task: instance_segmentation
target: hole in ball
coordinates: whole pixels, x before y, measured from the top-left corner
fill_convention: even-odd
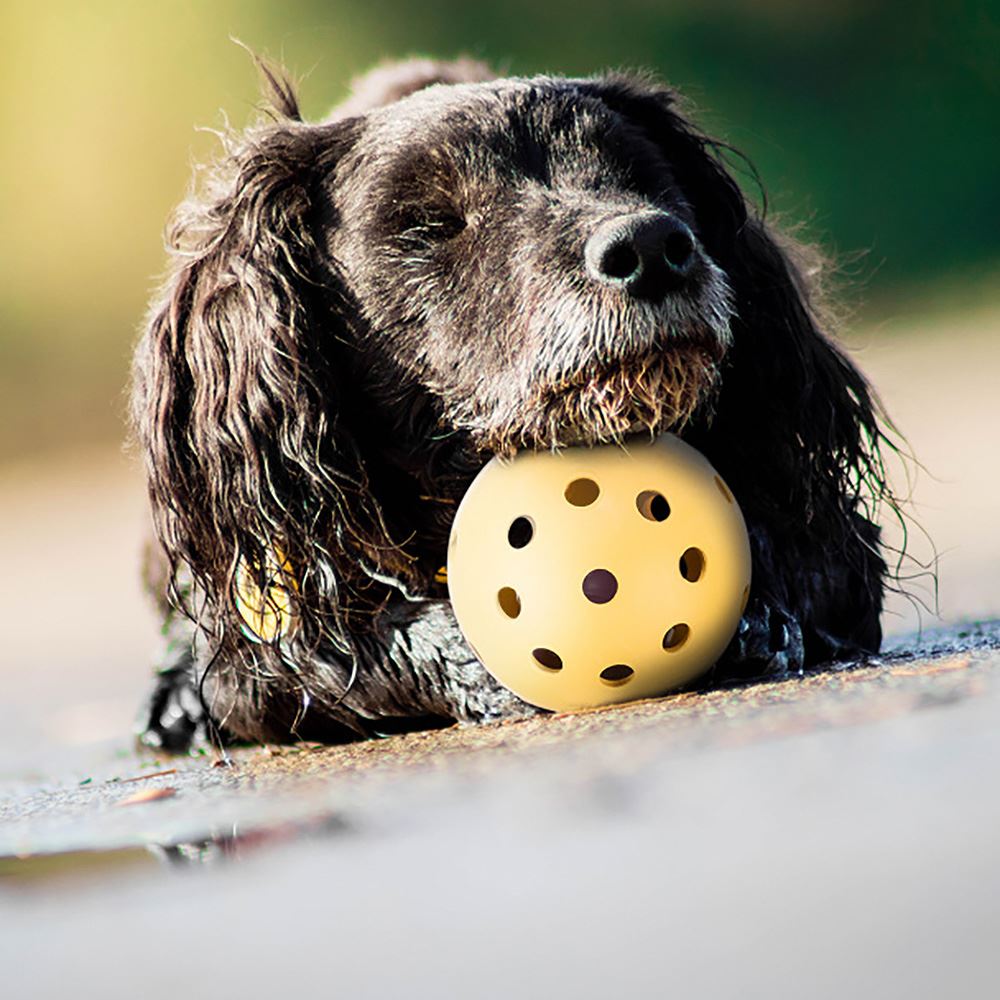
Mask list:
[[[690,633],[690,629],[688,625],[684,623],[680,623],[671,627],[663,636],[662,645],[665,651],[675,651],[681,647],[687,640]]]
[[[512,619],[516,619],[519,615],[521,610],[521,602],[519,596],[513,588],[507,587],[503,587],[498,592],[497,598],[500,608],[506,616]]]
[[[636,499],[636,506],[642,516],[648,520],[658,522],[664,521],[669,517],[671,510],[669,504],[664,496],[656,491],[648,490],[640,493]]]
[[[734,501],[732,495],[727,487],[720,477],[717,474],[714,478],[715,483],[720,492],[728,503],[732,504]]]
[[[532,520],[525,516],[518,516],[511,524],[508,530],[508,541],[511,547],[516,549],[520,549],[524,547],[532,540],[534,532],[534,524]]]
[[[691,546],[681,556],[679,563],[680,572],[683,578],[689,582],[697,582],[704,573],[705,565],[705,556],[701,550]]]
[[[742,616],[746,609],[748,602],[750,588],[748,584],[744,589],[742,595],[740,614]]]
[[[613,599],[618,590],[618,582],[612,573],[604,569],[596,569],[589,572],[585,577],[582,584],[583,593],[591,603],[604,604]]]
[[[601,680],[610,685],[614,686],[618,686],[628,681],[634,674],[634,669],[625,664],[615,664],[605,668],[600,674]]]
[[[538,665],[548,671],[553,672],[559,672],[563,667],[563,663],[560,656],[552,650],[540,647],[532,650],[532,656]]]
[[[589,506],[596,501],[600,493],[599,485],[593,480],[586,478],[581,478],[573,481],[566,487],[564,496],[571,505],[579,507]]]

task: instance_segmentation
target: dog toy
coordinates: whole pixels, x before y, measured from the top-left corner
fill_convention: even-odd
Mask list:
[[[732,493],[703,455],[671,434],[646,442],[629,442],[626,447],[575,447],[555,453],[524,452],[509,460],[493,458],[472,482],[456,513],[449,543],[447,578],[455,615],[465,637],[489,673],[525,701],[546,709],[571,710],[659,695],[692,681],[714,664],[732,638],[749,596],[751,561],[746,525]]]

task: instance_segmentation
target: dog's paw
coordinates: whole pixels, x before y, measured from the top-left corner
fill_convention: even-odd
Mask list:
[[[739,623],[736,634],[712,671],[711,678],[713,683],[730,680],[776,679],[802,671],[804,659],[803,635],[799,623],[784,611],[759,599],[750,604]]]
[[[171,753],[185,753],[195,743],[204,739],[206,734],[206,718],[194,681],[190,665],[177,665],[161,670],[157,675],[154,687],[140,714],[137,729],[137,740],[141,746]]]

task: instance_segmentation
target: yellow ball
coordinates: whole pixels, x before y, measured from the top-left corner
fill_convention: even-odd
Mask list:
[[[556,453],[521,452],[512,460],[493,459],[474,480],[457,510],[450,539],[447,575],[455,616],[472,649],[494,677],[525,701],[547,709],[570,710],[659,695],[690,682],[712,666],[732,638],[750,592],[751,561],[744,519],[728,487],[701,453],[669,434],[650,442],[630,442],[627,447],[576,447]]]

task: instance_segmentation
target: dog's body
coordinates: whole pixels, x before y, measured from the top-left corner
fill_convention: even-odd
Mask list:
[[[533,711],[487,675],[459,633],[438,573],[456,503],[490,455],[676,430],[705,454],[735,491],[749,525],[754,563],[753,590],[738,633],[711,678],[771,676],[879,648],[884,567],[870,505],[886,496],[878,455],[881,433],[865,380],[820,330],[806,281],[788,249],[750,209],[709,142],[676,111],[673,93],[642,78],[492,80],[478,64],[413,63],[375,74],[325,123],[304,124],[288,88],[274,80],[280,118],[235,141],[206,195],[182,208],[173,234],[174,268],[137,353],[134,413],[146,458],[155,523],[169,566],[168,650],[146,725],[147,741],[179,748],[194,734],[205,706],[221,732],[242,739],[337,739],[457,720],[483,720]],[[240,614],[237,579],[247,572],[289,604],[284,628],[260,641]]]

